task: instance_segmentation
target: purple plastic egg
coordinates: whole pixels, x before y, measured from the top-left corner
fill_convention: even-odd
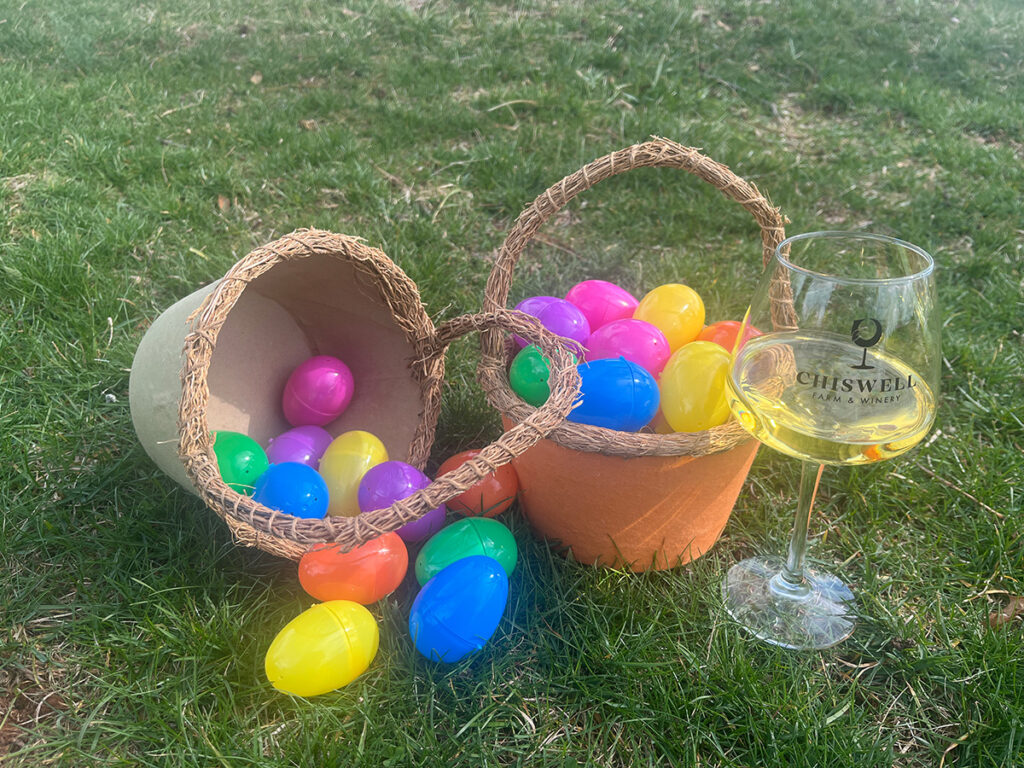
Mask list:
[[[671,355],[671,349],[663,332],[655,326],[645,321],[633,319],[620,319],[604,325],[592,333],[587,343],[587,361],[601,359],[622,357],[644,368],[655,377],[659,375]]]
[[[578,308],[566,300],[555,298],[537,311],[536,317],[546,329],[557,335],[576,341],[583,345],[586,341],[590,334],[590,328],[586,318]],[[517,336],[516,339],[523,347],[529,342]]]
[[[308,425],[293,428],[270,440],[268,446],[267,453],[268,459],[271,464],[290,462],[300,463],[318,470],[320,459],[334,438],[323,427]]]
[[[517,304],[514,309],[536,317],[540,311],[553,301],[558,301],[557,297],[551,296],[535,296],[524,299]],[[532,342],[514,334],[515,341],[520,348],[525,347]]]
[[[293,426],[317,425],[322,426],[336,419],[348,406],[353,396],[354,382],[352,374],[347,365],[338,358],[327,355],[318,355],[307,360],[298,366],[289,377],[282,396],[282,407],[285,418]]]
[[[424,473],[412,465],[399,461],[387,461],[370,468],[361,480],[358,491],[358,504],[361,512],[367,512],[388,507],[396,501],[403,499],[428,486],[431,481]],[[431,536],[443,527],[446,515],[446,507],[442,504],[418,519],[406,524],[397,530],[398,535],[406,542],[415,542],[423,540]]]
[[[601,280],[589,280],[576,284],[566,295],[566,300],[578,307],[587,319],[592,333],[610,322],[631,318],[639,302],[632,294],[616,284]]]

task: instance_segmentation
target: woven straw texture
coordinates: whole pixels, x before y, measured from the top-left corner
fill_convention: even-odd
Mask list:
[[[740,178],[726,166],[703,155],[696,150],[660,137],[601,157],[566,177],[540,195],[521,213],[500,249],[486,287],[484,312],[493,311],[506,306],[515,266],[524,249],[543,224],[575,197],[604,179],[636,168],[661,167],[681,169],[712,185],[751,214],[760,229],[763,259],[765,266],[784,237],[785,218],[754,185]],[[725,424],[702,432],[665,434],[621,432],[593,426],[566,422],[551,431],[547,438],[566,448],[623,457],[654,456],[699,456],[728,450],[750,438],[734,419]],[[511,348],[498,330],[489,330],[481,336],[482,353],[478,376],[490,403],[502,414],[517,423],[529,417],[534,410],[510,389],[506,372]]]
[[[179,420],[179,453],[187,474],[208,506],[226,521],[239,543],[296,560],[316,543],[335,542],[345,551],[416,519],[477,483],[487,474],[526,450],[563,421],[579,391],[579,378],[570,352],[532,317],[503,309],[456,318],[435,328],[423,312],[416,286],[385,254],[352,237],[316,230],[299,230],[248,254],[233,266],[192,317],[192,329],[185,340]],[[548,402],[469,461],[388,508],[347,518],[301,519],[270,509],[228,487],[221,479],[215,459],[206,411],[210,398],[207,375],[220,330],[235,303],[249,283],[279,263],[323,254],[350,263],[378,289],[381,299],[415,351],[410,371],[425,393],[425,409],[410,450],[409,462],[422,468],[429,454],[440,404],[440,380],[444,375],[444,354],[451,341],[471,332],[516,333],[537,343],[551,360],[551,397]]]

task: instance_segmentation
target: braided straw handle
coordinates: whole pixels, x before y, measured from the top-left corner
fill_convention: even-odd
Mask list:
[[[504,307],[507,301],[515,265],[526,246],[543,224],[575,197],[604,179],[636,168],[665,167],[685,170],[718,189],[728,198],[742,205],[753,217],[760,228],[763,264],[767,265],[777,246],[785,237],[784,225],[787,221],[755,186],[739,177],[726,166],[703,155],[696,149],[662,138],[655,139],[620,150],[597,159],[564,178],[541,194],[521,213],[502,245],[487,282],[483,307],[485,313]],[[567,423],[553,430],[550,437],[569,447],[629,457],[644,455],[698,455],[730,449],[749,436],[733,421],[700,433],[680,433],[665,435],[614,432],[587,425]],[[491,404],[514,421],[526,418],[532,410],[509,389],[505,375],[506,361],[504,340],[498,330],[484,332],[481,341],[481,359],[478,376]]]
[[[483,308],[485,312],[504,307],[507,301],[515,265],[526,246],[543,224],[579,194],[607,178],[636,168],[649,167],[665,167],[685,170],[718,189],[728,198],[742,205],[754,218],[761,230],[763,264],[767,265],[777,245],[785,238],[784,225],[786,221],[777,207],[772,206],[754,185],[740,178],[726,166],[703,155],[696,149],[662,138],[655,139],[617,151],[595,160],[569,175],[537,197],[520,215],[502,245],[486,285]],[[504,350],[500,333],[492,331],[484,334],[482,349],[485,358],[500,359]]]
[[[564,420],[579,392],[579,378],[572,355],[555,335],[545,329],[531,316],[507,310],[462,316],[442,324],[424,346],[430,355],[440,358],[453,340],[470,332],[491,330],[516,333],[536,343],[552,362],[550,379],[551,397],[543,407],[482,450],[477,456],[433,481],[430,485],[385,509],[368,512],[352,517],[329,517],[325,519],[302,519],[268,508],[228,487],[221,478],[214,457],[204,410],[200,408],[182,428],[181,454],[188,474],[205,502],[221,516],[246,543],[258,544],[252,532],[296,543],[279,553],[297,558],[316,543],[335,542],[345,551],[414,520],[470,488],[495,469],[528,449]],[[201,375],[205,386],[205,371],[190,371],[187,354],[184,376]],[[192,334],[186,344],[201,343],[207,336]]]

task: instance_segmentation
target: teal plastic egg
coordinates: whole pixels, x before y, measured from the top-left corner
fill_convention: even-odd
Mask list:
[[[469,517],[447,526],[434,535],[421,549],[414,564],[417,581],[422,585],[453,563],[468,557],[481,555],[492,558],[500,564],[507,575],[511,575],[516,565],[518,550],[514,537],[507,527],[495,519],[482,517]]]

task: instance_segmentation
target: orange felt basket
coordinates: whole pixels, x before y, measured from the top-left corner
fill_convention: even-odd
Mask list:
[[[521,483],[520,503],[535,532],[582,562],[640,570],[670,568],[701,556],[717,541],[730,515],[759,445],[733,420],[723,425],[695,433],[657,434],[648,432],[628,433],[568,422],[559,425],[534,447],[512,459]],[[710,184],[750,212],[759,228],[764,264],[785,237],[783,215],[752,185],[697,150],[657,138],[601,157],[561,180],[536,198],[519,216],[501,248],[487,284],[484,311],[493,311],[506,305],[515,265],[527,244],[547,220],[580,193],[608,177],[645,166],[681,169]],[[491,405],[499,411],[506,428],[522,422],[535,411],[510,389],[507,371],[515,347],[499,330],[488,330],[481,336],[482,354],[478,375]]]

